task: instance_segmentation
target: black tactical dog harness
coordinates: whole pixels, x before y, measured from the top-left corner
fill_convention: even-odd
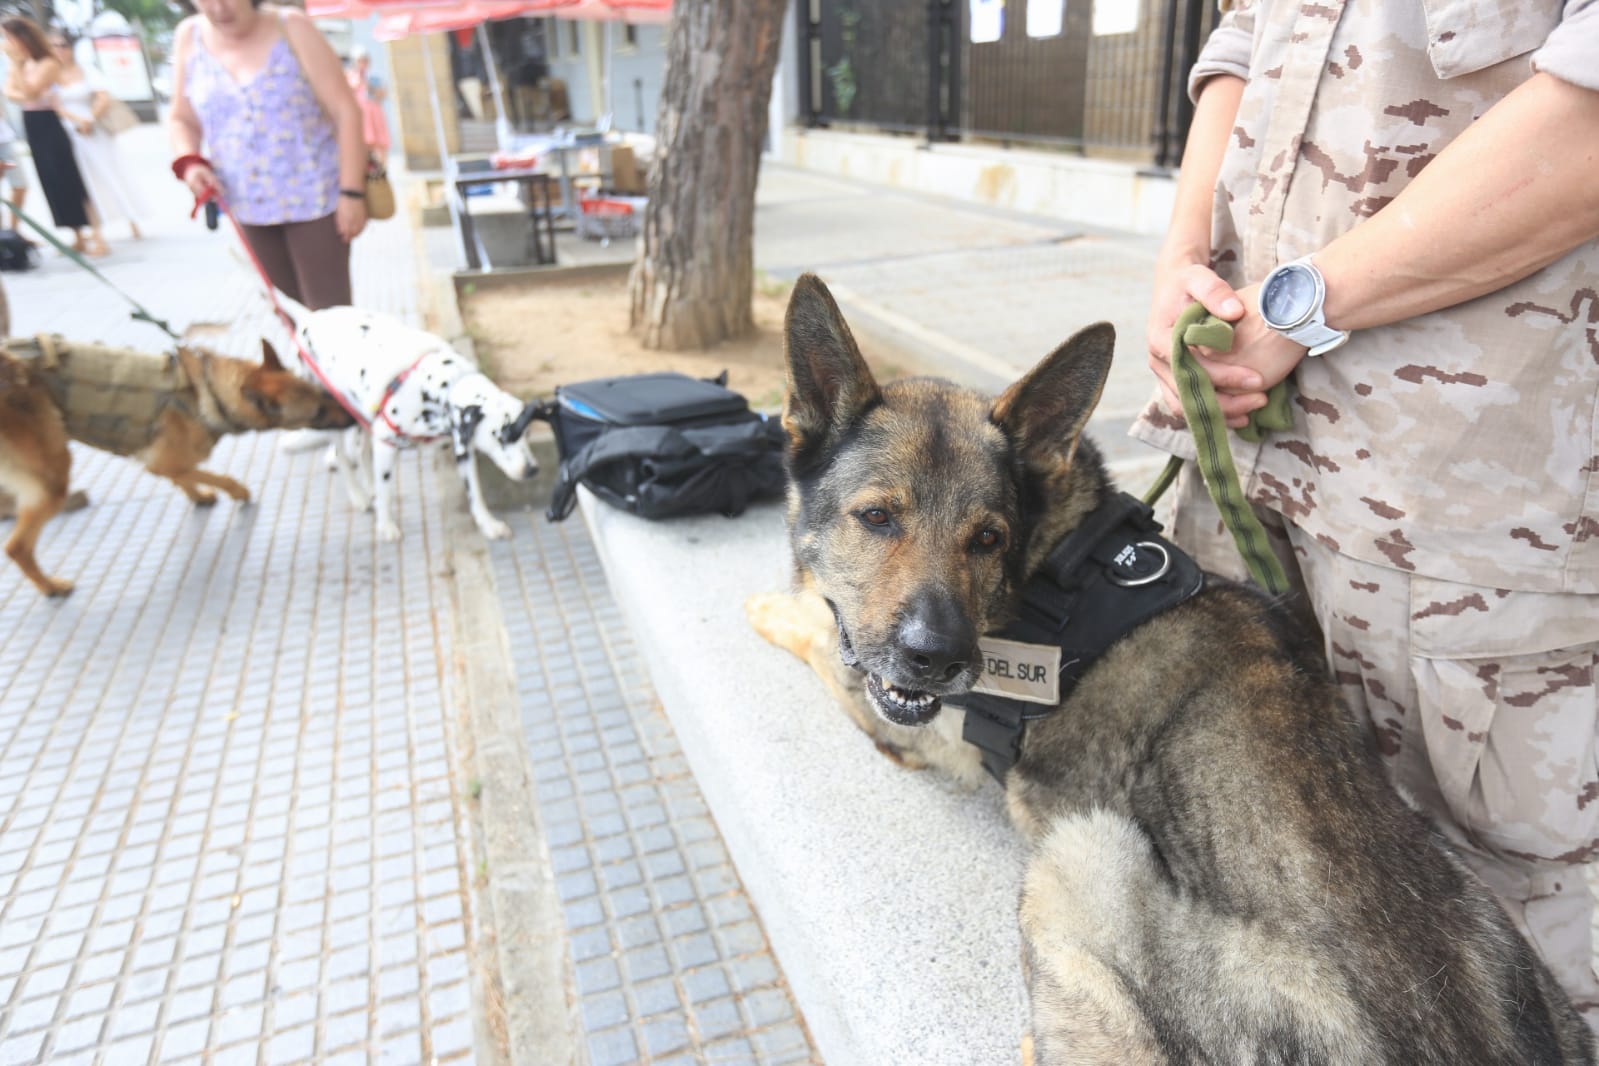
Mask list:
[[[1067,700],[1075,684],[1105,650],[1143,622],[1191,598],[1204,587],[1204,573],[1192,559],[1160,535],[1161,528],[1149,506],[1127,493],[1114,493],[1055,548],[1024,588],[1017,619],[992,637],[1061,649],[1058,698],[1050,705],[974,691],[948,701],[966,711],[962,738],[982,750],[982,764],[999,782],[1018,761],[1027,722],[1052,716]]]

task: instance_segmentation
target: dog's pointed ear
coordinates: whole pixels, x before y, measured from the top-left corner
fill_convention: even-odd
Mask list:
[[[787,384],[782,422],[789,439],[789,455],[796,466],[804,466],[806,457],[815,454],[879,400],[881,394],[830,292],[818,277],[808,273],[801,276],[793,289],[785,319],[785,348],[787,364]]]
[[[1037,472],[1068,469],[1083,430],[1102,393],[1110,369],[1114,350],[1114,327],[1105,321],[1081,329],[996,400],[989,418],[1010,436],[1027,466]]]
[[[263,337],[262,342],[262,365],[265,369],[283,372],[284,367],[271,343]]]

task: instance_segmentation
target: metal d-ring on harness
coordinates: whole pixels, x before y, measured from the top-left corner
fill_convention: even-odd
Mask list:
[[[1076,683],[1104,651],[1138,625],[1192,597],[1204,587],[1204,573],[1190,557],[1160,536],[1152,506],[1174,479],[1182,461],[1174,457],[1142,501],[1122,492],[1111,495],[1051,553],[1023,590],[1019,618],[994,636],[1009,641],[1060,649],[1059,689],[1053,702],[1031,702],[975,691],[949,701],[966,709],[963,738],[982,750],[982,765],[1001,783],[1018,760],[1027,723],[1051,716],[1065,703]],[[1195,436],[1201,474],[1256,583],[1275,596],[1287,592],[1287,579],[1243,493],[1226,438],[1226,427],[1210,381],[1189,350],[1195,344],[1226,351],[1232,343],[1232,328],[1195,302],[1181,315],[1174,326],[1172,364],[1185,417]],[[1251,425],[1238,433],[1246,440],[1258,441],[1265,430],[1291,427],[1285,384],[1279,383],[1270,393],[1267,407],[1251,415]]]

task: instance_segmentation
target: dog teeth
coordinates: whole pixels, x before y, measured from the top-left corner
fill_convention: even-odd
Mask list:
[[[936,697],[927,693],[914,693],[890,684],[884,686],[888,694],[898,702],[908,706],[925,707],[933,703]]]

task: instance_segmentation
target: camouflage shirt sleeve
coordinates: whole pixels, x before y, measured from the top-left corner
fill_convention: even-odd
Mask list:
[[[1199,92],[1206,80],[1216,75],[1232,75],[1247,81],[1252,56],[1255,18],[1255,4],[1250,0],[1242,0],[1227,7],[1207,41],[1189,75],[1187,88],[1191,100],[1197,103]]]
[[[1564,7],[1561,22],[1549,35],[1544,45],[1533,54],[1532,63],[1535,70],[1547,73],[1569,83],[1591,90],[1599,90],[1599,0],[1568,0]]]

